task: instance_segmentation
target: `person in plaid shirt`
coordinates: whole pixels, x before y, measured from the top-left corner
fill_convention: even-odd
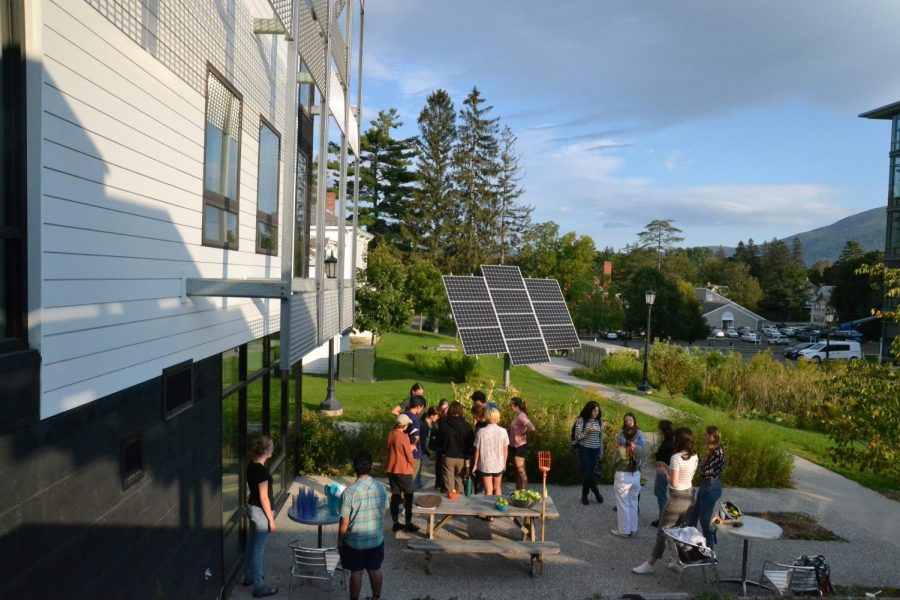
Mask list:
[[[372,591],[372,600],[380,599],[383,580],[381,568],[384,556],[384,513],[388,505],[388,496],[385,487],[371,477],[372,457],[364,451],[354,459],[354,470],[358,479],[344,490],[342,495],[338,539],[338,544],[342,567],[351,571],[350,588],[350,600],[358,600],[361,591],[363,570],[367,571]]]

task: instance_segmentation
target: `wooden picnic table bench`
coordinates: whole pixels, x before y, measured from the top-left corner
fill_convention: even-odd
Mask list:
[[[460,496],[453,500],[444,497],[439,507],[431,509],[414,504],[413,509],[413,515],[428,517],[428,528],[427,535],[429,539],[433,539],[434,532],[442,528],[454,517],[503,518],[512,518],[520,526],[523,541],[530,537],[531,541],[535,541],[535,520],[541,520],[541,505],[540,500],[530,508],[521,508],[511,504],[503,511],[497,510],[495,506],[498,495],[489,496],[480,495]],[[546,500],[546,520],[552,520],[560,519],[560,515],[549,495]],[[441,516],[440,522],[435,523],[435,516]],[[416,496],[430,494],[422,492],[416,492]]]
[[[407,550],[425,553],[426,563],[426,573],[431,573],[431,561],[432,555],[437,553],[452,554],[510,554],[529,555],[531,559],[530,566],[530,575],[534,575],[535,562],[542,559],[543,555],[560,553],[559,543],[551,542],[518,541],[505,539],[493,540],[450,540],[416,539],[407,541]]]

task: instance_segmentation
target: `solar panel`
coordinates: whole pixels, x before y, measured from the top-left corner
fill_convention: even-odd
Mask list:
[[[449,301],[483,301],[490,302],[491,300],[483,277],[464,276],[443,276],[443,280],[448,294]]]
[[[533,314],[502,314],[498,316],[502,330],[505,332],[515,332],[515,337],[526,338],[541,338],[541,330]]]
[[[498,265],[482,265],[481,270],[490,289],[525,289],[525,284],[520,271],[519,267]]]
[[[502,354],[508,352],[501,331],[499,327],[493,327],[491,328],[462,328],[458,330],[463,346],[464,354],[469,355],[492,354]]]
[[[532,338],[530,339],[507,339],[507,344],[511,361],[515,365],[519,365],[541,363],[549,362],[549,356],[542,338]]]
[[[526,279],[525,282],[547,348],[553,350],[568,349],[580,347],[580,343],[567,306],[557,281],[550,279]]]
[[[524,313],[533,314],[533,308],[527,293],[524,289],[520,290],[508,290],[504,289],[496,290],[491,289],[491,294],[497,314],[506,313]]]
[[[492,304],[489,302],[451,302],[451,306],[457,328],[472,327],[495,327],[499,326],[497,318]]]

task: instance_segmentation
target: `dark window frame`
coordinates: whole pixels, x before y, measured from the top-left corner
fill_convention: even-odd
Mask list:
[[[138,483],[144,477],[143,450],[143,439],[141,433],[137,433],[124,438],[120,443],[120,473],[122,488],[123,493]],[[137,444],[137,451],[138,465],[136,469],[131,467],[128,463],[129,451],[133,444]]]
[[[190,409],[195,405],[193,359],[185,361],[164,369],[162,375],[162,401],[161,403],[163,420],[168,420]],[[169,406],[168,389],[168,382],[170,378],[181,374],[185,371],[189,371],[189,383],[190,396],[188,400],[171,407]]]
[[[238,250],[240,237],[240,214],[239,210],[240,190],[241,159],[243,128],[243,115],[244,101],[243,96],[218,69],[214,67],[211,63],[207,63],[207,74],[205,86],[204,133],[203,186],[203,208],[201,216],[202,245],[226,249]],[[211,74],[236,98],[239,104],[236,183],[235,190],[236,197],[232,199],[210,190],[206,190],[206,137],[207,117],[209,109],[209,78]],[[224,240],[207,237],[205,213],[207,205],[234,215],[236,222],[236,234],[234,243]]]
[[[278,145],[276,161],[275,206],[274,212],[270,214],[259,210],[259,185],[262,156],[258,151],[257,186],[256,243],[256,253],[273,256],[278,256],[279,226],[280,189],[281,171],[280,167],[282,143],[282,137],[279,131],[264,116],[260,115],[259,133],[260,147],[261,145],[263,127],[267,128],[278,138]],[[259,230],[261,225],[272,227],[274,231],[275,246],[271,251],[261,247]]]

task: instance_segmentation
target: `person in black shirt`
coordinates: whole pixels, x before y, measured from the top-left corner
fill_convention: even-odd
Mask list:
[[[263,558],[269,533],[277,530],[273,509],[273,479],[265,464],[272,456],[274,451],[273,441],[267,435],[257,439],[251,451],[252,457],[246,468],[246,478],[249,490],[247,514],[249,521],[247,546],[245,558],[245,572],[243,584],[246,586],[253,585],[253,597],[257,598],[278,594],[278,588],[265,586],[263,570]]]
[[[697,527],[698,520],[708,547],[712,547],[716,542],[716,531],[710,525],[711,520],[722,494],[722,473],[725,466],[725,453],[721,443],[721,434],[716,426],[708,426],[704,437],[707,448],[707,455],[698,470],[701,476],[701,483],[697,490],[695,502],[687,514],[686,525]]]
[[[403,412],[407,412],[410,408],[414,398],[423,398],[423,407],[426,406],[424,399],[424,388],[420,383],[416,383],[411,386],[409,397],[393,408],[391,414],[396,417],[398,415]]]
[[[660,444],[655,453],[655,459],[657,463],[664,463],[667,467],[675,450],[675,439],[673,425],[671,421],[664,419],[659,421],[658,430],[662,438]],[[655,480],[654,493],[658,502],[660,517],[668,497],[668,482],[666,476],[657,471]],[[659,523],[659,519],[650,522],[653,527],[658,527]]]

